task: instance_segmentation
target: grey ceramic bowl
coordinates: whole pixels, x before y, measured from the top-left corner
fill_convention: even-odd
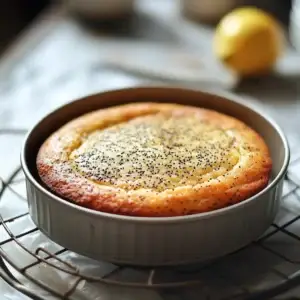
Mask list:
[[[213,259],[230,253],[250,243],[263,234],[273,221],[277,212],[282,193],[283,180],[286,173],[289,161],[289,148],[285,137],[278,125],[268,117],[238,101],[198,91],[176,88],[150,87],[141,87],[112,91],[89,96],[66,105],[54,111],[44,118],[31,130],[27,136],[22,150],[21,159],[27,182],[27,188],[29,211],[34,222],[40,229],[44,233],[54,241],[73,251],[94,259],[108,261],[120,264],[125,264],[145,266],[156,266],[188,264]],[[211,212],[179,217],[150,218],[123,216],[99,212],[84,208],[69,202],[53,194],[42,185],[38,176],[35,163],[38,150],[41,145],[49,135],[70,120],[90,111],[124,103],[141,101],[173,102],[213,109],[240,119],[262,135],[270,149],[273,162],[272,180],[267,188],[256,195],[238,204]]]

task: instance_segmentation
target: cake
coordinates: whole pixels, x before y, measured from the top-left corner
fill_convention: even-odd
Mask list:
[[[50,191],[66,200],[90,209],[107,213],[140,217],[169,217],[189,215],[212,211],[236,204],[256,194],[266,187],[270,178],[272,163],[268,148],[261,136],[241,121],[213,110],[183,105],[159,103],[131,103],[126,105],[116,106],[91,112],[71,121],[52,134],[42,145],[37,155],[37,168],[41,181]]]

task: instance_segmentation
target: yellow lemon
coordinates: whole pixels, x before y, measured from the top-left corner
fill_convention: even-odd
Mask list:
[[[252,7],[242,7],[234,10],[222,18],[216,29],[214,39],[214,51],[216,55],[226,66],[242,76],[250,76],[261,75],[270,71],[276,62],[282,52],[284,42],[282,26],[271,16],[267,13],[259,9]]]

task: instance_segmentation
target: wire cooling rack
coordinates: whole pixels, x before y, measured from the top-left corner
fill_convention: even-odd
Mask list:
[[[71,299],[84,283],[103,283],[108,285],[166,290],[173,288],[186,299],[268,299],[300,286],[300,156],[296,154],[297,144],[292,149],[292,159],[285,182],[283,199],[280,211],[275,221],[267,232],[257,241],[247,247],[220,259],[200,265],[188,266],[179,268],[133,269],[129,267],[106,264],[95,273],[83,272],[81,266],[68,257],[73,256],[68,250],[61,247],[51,247],[54,243],[50,241],[42,243],[26,242],[26,238],[41,233],[30,221],[27,208],[23,174],[20,166],[16,165],[15,169],[5,179],[1,178],[0,201],[0,220],[1,224],[0,241],[0,276],[13,287],[34,299],[47,299],[39,290],[62,299]],[[40,267],[54,270],[53,275],[59,277],[62,272],[70,277],[68,287],[63,291],[58,289],[49,278],[41,281],[42,276],[32,270]],[[0,136],[22,138],[26,131],[21,129],[4,129],[0,131]],[[21,267],[16,261],[16,254],[11,249],[19,248],[27,257]],[[28,220],[31,226],[23,226],[17,230],[16,224]],[[6,204],[6,209],[1,208],[2,203]],[[139,276],[131,275],[136,272]],[[10,209],[14,204],[16,208]],[[192,298],[193,294],[199,295]]]

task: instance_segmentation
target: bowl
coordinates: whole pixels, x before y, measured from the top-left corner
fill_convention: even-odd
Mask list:
[[[240,100],[230,96],[224,96],[188,89],[169,87],[138,87],[105,92],[93,95],[74,101],[55,110],[38,122],[28,134],[23,145],[21,156],[22,167],[26,178],[29,212],[36,226],[46,235],[55,242],[75,252],[93,259],[120,264],[139,266],[152,266],[183,265],[215,259],[240,249],[258,238],[266,231],[273,221],[279,208],[283,184],[289,161],[289,149],[287,141],[282,131],[275,122],[256,109],[244,104]],[[140,101],[169,102],[196,106],[212,109],[235,117],[243,121],[259,133],[264,139],[270,149],[271,155],[273,161],[272,178],[268,186],[256,195],[240,203],[228,207],[205,213],[175,217],[132,217],[99,212],[78,206],[55,195],[42,184],[36,169],[36,159],[39,148],[48,136],[70,120],[88,112],[98,109],[121,104]]]
[[[191,19],[208,23],[213,24],[219,22],[222,17],[234,9],[242,4],[242,0],[221,0],[223,1],[215,0],[181,0],[181,7],[183,15]]]
[[[134,4],[135,0],[112,0],[108,1],[104,0],[64,0],[66,6],[70,11],[75,13],[83,17],[84,19],[96,21],[97,20],[121,19],[130,15],[134,12]]]

